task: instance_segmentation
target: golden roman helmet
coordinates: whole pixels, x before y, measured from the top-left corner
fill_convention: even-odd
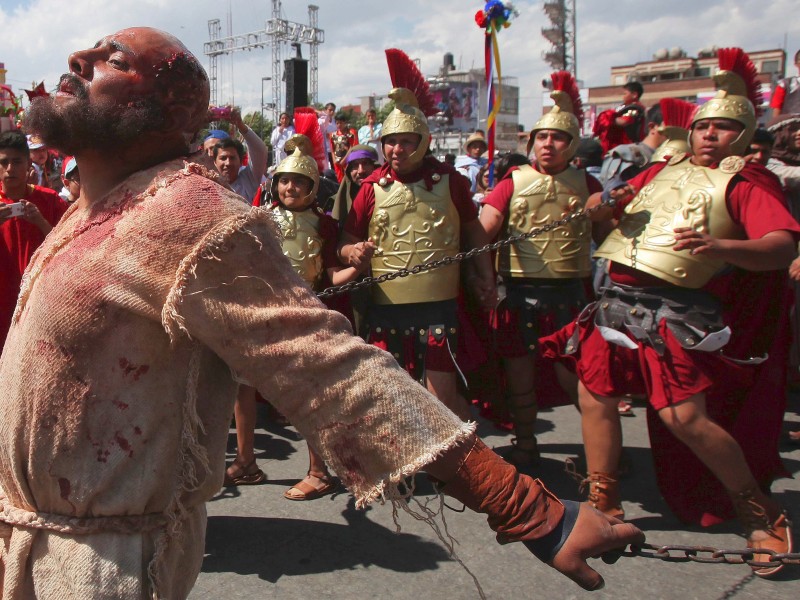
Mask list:
[[[313,156],[314,151],[312,142],[307,136],[300,134],[291,137],[285,144],[285,151],[290,154],[277,167],[274,172],[271,185],[272,198],[277,201],[277,184],[281,173],[292,173],[302,175],[310,179],[313,185],[310,194],[305,198],[313,200],[316,196],[319,185],[319,172],[316,160]]]
[[[566,151],[568,161],[572,159],[577,151],[580,140],[580,122],[583,117],[582,103],[577,85],[571,73],[567,71],[560,71],[551,74],[553,89],[550,96],[556,104],[548,113],[544,114],[534,126],[530,133],[527,149],[529,155],[531,151],[536,131],[547,129],[565,132],[571,137],[571,142]]]
[[[718,51],[719,70],[713,78],[718,89],[716,96],[701,106],[697,111],[692,121],[692,127],[699,121],[709,119],[729,119],[742,124],[744,128],[741,133],[731,146],[732,153],[736,155],[744,155],[757,126],[757,107],[761,105],[762,97],[756,69],[746,53],[740,48],[723,48]]]
[[[391,135],[401,133],[412,133],[420,135],[420,141],[416,150],[409,156],[412,163],[421,162],[426,153],[430,143],[430,130],[424,113],[420,110],[417,99],[413,92],[406,88],[393,88],[388,95],[395,103],[395,107],[389,114],[383,124],[381,132],[381,141]]]
[[[687,154],[691,153],[688,141],[688,135],[694,113],[698,109],[696,104],[676,98],[663,98],[659,102],[663,122],[657,127],[658,132],[667,138],[656,150],[650,160],[652,162],[665,162],[668,157],[675,156],[680,153]]]
[[[410,133],[421,135],[418,147],[409,157],[412,164],[422,162],[430,144],[430,131],[426,116],[434,115],[438,110],[426,80],[417,66],[402,50],[392,48],[385,51],[389,73],[393,88],[387,95],[395,101],[395,107],[383,123],[381,137],[382,142],[387,136],[400,133]]]

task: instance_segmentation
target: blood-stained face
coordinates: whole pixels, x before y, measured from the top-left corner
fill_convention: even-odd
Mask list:
[[[208,82],[201,66],[179,40],[164,32],[148,28],[132,28],[104,37],[91,48],[73,53],[68,60],[70,73],[63,75],[54,99],[38,99],[31,108],[33,114],[31,120],[26,114],[26,125],[34,131],[38,131],[49,145],[75,153],[74,149],[90,143],[112,146],[129,143],[145,132],[180,128],[184,134],[190,129],[196,131],[204,124],[198,115],[206,115]],[[97,136],[94,141],[83,138]]]

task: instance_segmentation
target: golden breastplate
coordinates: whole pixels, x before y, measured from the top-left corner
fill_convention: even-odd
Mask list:
[[[289,260],[296,273],[313,288],[321,276],[323,268],[321,252],[322,248],[322,239],[319,233],[319,217],[310,210],[296,212],[290,211],[280,206],[276,206],[272,210],[275,219],[280,229],[283,239],[281,244],[283,253]]]
[[[457,211],[450,197],[448,176],[444,174],[429,192],[422,181],[409,184],[393,181],[385,186],[373,184],[375,195],[375,205],[369,227],[370,237],[378,247],[371,261],[373,277],[454,255],[459,251],[460,223]],[[388,281],[373,287],[373,300],[378,304],[400,304],[449,300],[458,295],[459,269],[457,263],[430,271]]]
[[[691,255],[689,249],[677,252],[672,249],[675,244],[674,229],[678,227],[689,227],[721,239],[742,239],[745,235],[733,221],[726,206],[726,191],[730,181],[744,166],[744,160],[737,156],[725,158],[717,169],[695,166],[685,159],[685,155],[677,155],[671,159],[666,167],[648,184],[642,188],[626,208],[618,226],[596,251],[595,256],[607,258],[649,274],[675,285],[690,288],[701,288],[726,265],[723,261],[711,259],[703,254]]]
[[[589,276],[591,271],[590,257],[591,223],[586,219],[579,219],[569,224],[502,248],[497,253],[497,272],[504,277],[553,278],[576,278]],[[585,173],[572,167],[554,176],[541,173],[531,167],[523,166],[512,174],[514,185],[514,193],[510,201],[503,229],[505,237],[523,234],[552,221],[559,220],[583,208],[589,196]]]

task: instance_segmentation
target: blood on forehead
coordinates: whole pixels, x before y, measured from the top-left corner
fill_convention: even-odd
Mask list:
[[[174,52],[153,65],[156,82],[156,88],[163,93],[168,93],[173,97],[182,97],[200,95],[208,88],[208,81],[205,71],[193,55],[186,52]]]

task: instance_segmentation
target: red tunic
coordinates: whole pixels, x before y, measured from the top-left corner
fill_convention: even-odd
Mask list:
[[[529,352],[522,333],[525,326],[520,311],[509,307],[503,302],[491,315],[492,328],[494,333],[493,338],[497,352],[502,357],[525,357]],[[537,403],[542,408],[571,404],[571,400],[558,383],[552,362],[545,360],[538,351],[534,354],[537,374],[536,388]],[[514,183],[510,173],[518,169],[514,167],[508,174],[481,203],[494,208],[504,216],[508,216],[510,202],[514,192]],[[545,336],[552,334],[565,324],[563,318],[559,319],[554,305],[551,310],[539,310],[539,318],[536,326],[537,335]],[[590,195],[602,191],[602,186],[598,180],[589,174],[585,173],[586,184]],[[576,317],[582,306],[577,306],[577,302],[585,303],[585,297],[571,295],[569,304],[576,303],[571,317]],[[534,163],[533,168],[538,169]]]
[[[0,286],[0,349],[7,335],[20,287],[22,275],[34,252],[43,241],[45,237],[37,226],[21,218],[11,218],[0,225]],[[69,206],[54,191],[37,186],[29,186],[29,191],[24,199],[35,204],[47,222],[54,226]],[[0,189],[0,202],[12,204],[18,201],[6,197]]]
[[[401,175],[393,171],[388,162],[371,174],[365,181],[355,199],[344,226],[344,231],[359,239],[367,239],[369,235],[369,227],[375,204],[374,184],[384,177],[389,177],[403,183],[412,183],[424,180],[428,189],[432,189],[434,182],[434,175],[448,175],[450,197],[457,211],[461,225],[475,221],[478,215],[477,209],[471,199],[469,180],[457,173],[454,168],[431,157],[426,157],[420,168],[409,174]],[[477,336],[461,310],[458,315],[458,324],[460,332],[458,340],[458,363],[461,368],[473,369],[486,360],[484,351],[480,346]],[[426,368],[439,371],[454,371],[453,361],[447,339],[435,340],[431,337],[428,341],[424,359]],[[413,345],[410,340],[404,340],[404,350],[401,362],[410,373],[417,371],[417,357],[413,351]],[[387,350],[386,332],[379,334],[371,331],[369,341],[382,348]]]
[[[546,358],[559,360],[574,370],[590,391],[602,396],[617,396],[627,393],[647,393],[649,397],[648,422],[657,478],[661,492],[673,512],[683,521],[709,525],[734,515],[727,496],[719,482],[700,462],[688,448],[673,437],[655,411],[699,393],[707,393],[707,411],[710,417],[733,434],[743,450],[753,474],[762,486],[767,487],[775,477],[785,473],[777,449],[785,401],[785,375],[789,338],[787,320],[791,299],[785,271],[751,272],[734,268],[709,282],[704,289],[719,298],[722,304],[723,320],[734,333],[723,351],[727,357],[744,358],[769,354],[768,360],[756,367],[738,365],[716,354],[684,350],[662,323],[660,331],[668,348],[661,358],[652,349],[641,344],[635,351],[608,343],[590,322],[581,325],[581,341],[577,354],[565,356],[563,348],[577,325],[571,324],[555,334],[541,340]],[[799,237],[800,227],[787,210],[776,178],[759,165],[750,164],[730,182],[726,199],[729,212],[734,221],[742,226],[749,239],[756,239],[772,231],[785,230]],[[610,271],[613,281],[638,286],[666,285],[662,280],[612,262]],[[630,183],[638,189],[649,182],[664,166],[658,165],[633,178]]]

